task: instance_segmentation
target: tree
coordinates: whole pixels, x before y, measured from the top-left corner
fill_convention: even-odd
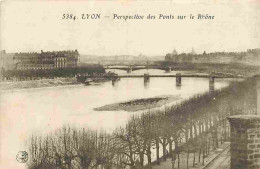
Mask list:
[[[72,132],[73,132],[72,139],[73,148],[76,154],[76,158],[79,160],[79,164],[81,168],[85,168],[88,169],[89,167],[94,165],[95,151],[95,141],[96,132],[94,131],[82,129],[78,130],[79,129],[74,128]]]
[[[114,138],[116,139],[117,145],[117,150],[118,157],[121,161],[121,163],[133,169],[135,165],[135,161],[136,157],[135,152],[135,148],[133,136],[134,132],[133,134],[131,123],[127,123],[125,128],[121,127],[116,129],[113,133]]]

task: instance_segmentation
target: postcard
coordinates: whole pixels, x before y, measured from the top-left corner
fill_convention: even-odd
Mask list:
[[[23,169],[152,169],[247,168],[260,168],[260,13],[260,0],[50,0],[1,0],[0,5],[0,125],[0,168]]]

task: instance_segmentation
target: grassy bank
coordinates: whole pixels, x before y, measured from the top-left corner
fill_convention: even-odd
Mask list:
[[[176,96],[169,95],[165,96],[159,96],[151,98],[139,99],[132,100],[125,102],[118,103],[106,105],[98,108],[96,108],[93,110],[100,111],[117,111],[122,110],[126,111],[131,112],[142,110],[144,110],[152,108],[159,107],[168,103],[181,99],[179,96]]]

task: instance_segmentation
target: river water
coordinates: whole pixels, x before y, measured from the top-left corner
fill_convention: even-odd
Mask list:
[[[26,150],[25,141],[32,133],[44,134],[51,132],[65,124],[69,124],[73,126],[81,126],[99,130],[103,129],[110,132],[117,127],[125,124],[129,117],[136,112],[115,111],[117,112],[105,111],[98,112],[93,110],[94,108],[113,103],[135,99],[153,97],[161,95],[179,95],[181,98],[186,99],[192,96],[209,91],[209,80],[206,78],[182,78],[182,86],[176,86],[176,78],[171,77],[169,78],[163,77],[161,78],[150,78],[150,82],[144,83],[144,78],[123,78],[113,86],[111,81],[96,85],[87,86],[83,85],[29,89],[1,92],[0,103],[1,132],[0,147],[1,155],[0,168],[26,168],[25,164],[18,163],[16,160],[16,155],[19,151]],[[228,85],[233,80],[227,79],[215,79],[215,91]],[[148,72],[151,74],[166,74],[161,70],[148,70]],[[133,74],[145,74],[147,70],[140,70],[131,72]],[[116,70],[115,72],[122,75],[127,73],[124,71]],[[181,72],[171,71],[172,74],[180,73],[187,74],[191,72]]]

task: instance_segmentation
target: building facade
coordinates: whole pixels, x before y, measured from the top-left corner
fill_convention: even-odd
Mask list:
[[[77,67],[80,61],[80,56],[77,50],[69,50],[67,51],[61,51],[45,52],[41,51],[41,53],[35,53],[37,52],[29,53],[15,53],[13,56],[14,64],[14,69],[47,69],[62,68],[73,67]]]

